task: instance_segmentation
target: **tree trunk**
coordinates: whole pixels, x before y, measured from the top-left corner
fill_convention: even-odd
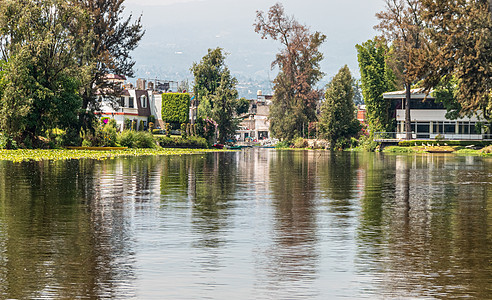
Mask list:
[[[406,82],[405,86],[406,90],[405,91],[405,122],[406,140],[410,140],[412,139],[411,122],[410,109],[411,89],[411,84]]]

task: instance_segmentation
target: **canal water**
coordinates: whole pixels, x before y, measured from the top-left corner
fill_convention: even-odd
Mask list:
[[[390,155],[370,153],[333,153],[321,151],[277,151],[273,149],[250,149],[232,153],[215,153],[187,156],[140,157],[105,160],[54,161],[15,163],[0,161],[0,298],[32,299],[77,298],[156,299],[307,299],[414,298],[441,299],[466,297],[489,300],[492,296],[492,159],[447,155]]]

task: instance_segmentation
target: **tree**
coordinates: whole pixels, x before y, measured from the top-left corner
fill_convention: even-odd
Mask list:
[[[199,102],[198,109],[198,120],[202,120],[208,119],[217,124],[218,138],[219,142],[224,143],[234,136],[238,123],[234,118],[234,114],[237,104],[237,99],[238,93],[236,88],[237,80],[231,74],[229,69],[225,64],[225,55],[220,47],[214,49],[208,49],[208,53],[202,59],[199,63],[194,63],[191,69],[195,79],[195,83],[194,88],[195,96]]]
[[[117,99],[120,95],[120,87],[105,78],[109,73],[128,77],[133,75],[133,67],[135,63],[129,53],[134,50],[145,33],[142,27],[141,16],[132,24],[132,14],[123,19],[124,0],[76,0],[77,4],[89,15],[89,21],[83,26],[71,26],[72,34],[78,42],[77,47],[79,65],[87,70],[85,84],[81,93],[83,99],[82,108],[86,111],[92,111],[97,110],[96,93],[102,94],[108,99]],[[91,114],[84,114],[82,120],[85,126],[89,126]]]
[[[492,69],[492,5],[490,1],[484,0],[474,0],[470,1],[460,0],[446,0],[442,1],[428,0],[422,0],[422,17],[429,25],[429,37],[431,41],[428,57],[430,67],[430,73],[423,83],[426,88],[430,89],[440,84],[446,85],[445,81],[457,81],[457,87],[456,100],[460,108],[460,115],[473,113],[478,110],[482,111],[488,119],[492,119],[492,81],[491,77]]]
[[[381,30],[386,37],[392,44],[392,51],[395,74],[400,77],[404,84],[405,88],[405,123],[406,139],[412,139],[411,127],[410,108],[411,89],[412,85],[422,78],[428,69],[425,51],[428,46],[424,33],[425,24],[420,15],[421,11],[421,0],[385,0],[386,4],[386,10],[376,14],[381,23],[374,28]]]
[[[0,104],[0,113],[4,116],[0,122],[0,128],[10,136],[18,140],[34,140],[45,132],[54,128],[73,129],[77,119],[77,113],[80,106],[80,99],[78,92],[81,81],[75,78],[83,72],[78,67],[74,58],[75,48],[76,43],[68,28],[72,25],[84,21],[84,13],[77,7],[60,0],[43,0],[38,2],[28,1],[8,1],[0,3],[0,50],[4,63],[1,67],[3,72],[3,80]]]
[[[355,107],[353,101],[354,94],[352,85],[353,79],[349,69],[346,65],[339,70],[339,71],[327,86],[325,94],[325,100],[321,108],[321,124],[322,130],[325,136],[329,141],[332,149],[337,145],[342,145],[346,143],[347,139],[357,134],[360,130],[360,124],[355,115]]]
[[[282,5],[278,3],[270,8],[267,16],[261,11],[257,11],[255,27],[255,32],[259,33],[264,39],[268,37],[280,42],[284,48],[277,55],[271,67],[279,66],[279,73],[274,81],[274,94],[270,111],[270,130],[275,137],[284,140],[291,140],[297,136],[302,136],[304,128],[308,128],[308,123],[316,120],[316,111],[322,92],[314,87],[323,75],[319,65],[324,56],[318,49],[327,37],[319,32],[311,33],[307,27],[298,23],[293,17],[286,16]]]
[[[386,60],[387,54],[389,50],[384,39],[375,38],[374,40],[369,40],[361,45],[357,45],[359,67],[361,75],[362,91],[366,107],[368,125],[371,133],[378,132],[389,132],[394,130],[390,112],[391,102],[383,99],[383,93],[393,91],[395,87],[393,73],[387,65]]]

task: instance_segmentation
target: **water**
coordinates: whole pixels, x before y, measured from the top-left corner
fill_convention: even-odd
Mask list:
[[[85,160],[75,161],[15,163],[0,161],[0,298],[35,299],[72,298],[163,299],[264,299],[416,298],[441,299],[465,297],[483,299],[492,298],[492,159],[446,155],[399,156],[395,155],[290,151],[252,149],[234,153],[217,153],[189,156],[124,158],[102,161]]]

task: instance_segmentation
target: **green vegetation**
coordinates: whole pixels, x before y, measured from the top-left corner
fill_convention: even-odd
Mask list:
[[[56,160],[85,159],[95,159],[99,160],[108,159],[125,156],[146,156],[169,155],[182,155],[221,151],[216,149],[169,149],[161,148],[159,149],[135,149],[119,150],[105,151],[83,150],[68,150],[62,149],[40,150],[23,149],[17,150],[0,150],[0,160],[4,160],[16,162],[27,161]]]
[[[123,147],[136,148],[156,148],[156,142],[153,135],[149,132],[137,131],[128,131],[126,130],[118,134],[117,139],[118,144]]]
[[[183,137],[171,137],[161,136],[156,138],[157,143],[158,142],[161,147],[184,148],[208,148],[208,144],[206,139],[202,137],[191,136]]]
[[[92,112],[98,108],[96,93],[103,93],[110,98],[118,96],[118,90],[104,77],[111,72],[121,75],[131,75],[133,64],[128,52],[135,49],[143,33],[139,20],[132,25],[131,17],[123,18],[123,1],[113,0],[93,2],[81,1],[70,2],[55,0],[25,1],[12,0],[0,2],[0,116],[0,131],[9,138],[5,147],[14,148],[16,144],[23,147],[44,147],[49,142],[54,142],[48,133],[56,129],[64,131],[67,138],[65,142],[77,139],[80,129],[92,131],[95,117]]]
[[[301,24],[292,17],[285,14],[282,4],[278,3],[269,9],[268,14],[258,11],[254,30],[264,38],[269,37],[281,43],[284,48],[277,55],[271,66],[278,66],[279,72],[274,81],[274,95],[270,109],[270,130],[273,136],[282,140],[292,140],[297,137],[304,136],[309,123],[317,120],[316,111],[318,102],[322,96],[322,91],[316,89],[316,83],[324,76],[319,67],[324,55],[318,50],[327,37],[319,32],[311,33],[308,27]]]
[[[350,71],[346,65],[339,71],[328,85],[325,95],[325,100],[322,106],[322,110],[320,118],[321,127],[323,134],[330,142],[331,149],[342,149],[350,146],[350,138],[356,136],[361,129],[360,124],[355,115],[355,107],[353,101],[354,94],[352,84],[353,80]]]
[[[162,96],[162,120],[170,123],[172,128],[176,129],[183,123],[188,122],[189,118],[190,94],[186,93],[163,93]]]
[[[395,90],[395,79],[392,71],[388,66],[386,60],[389,50],[384,39],[376,38],[373,40],[369,40],[361,45],[355,45],[358,52],[358,62],[361,75],[362,91],[366,108],[366,118],[370,132],[390,132],[394,131],[393,121],[391,117],[391,102],[383,99],[383,93]]]
[[[485,147],[491,144],[491,142],[489,141],[482,141],[450,140],[442,141],[430,140],[413,140],[411,141],[401,141],[397,144],[402,147],[421,146],[464,146],[470,146]]]
[[[194,92],[199,102],[198,111],[198,128],[202,129],[213,124],[213,128],[205,129],[199,133],[213,142],[218,141],[223,144],[233,137],[239,121],[234,118],[237,106],[242,103],[237,99],[238,95],[236,87],[237,83],[237,79],[231,75],[231,72],[225,64],[226,55],[220,47],[214,49],[209,49],[207,55],[205,55],[199,63],[194,63],[191,69],[195,79]]]

